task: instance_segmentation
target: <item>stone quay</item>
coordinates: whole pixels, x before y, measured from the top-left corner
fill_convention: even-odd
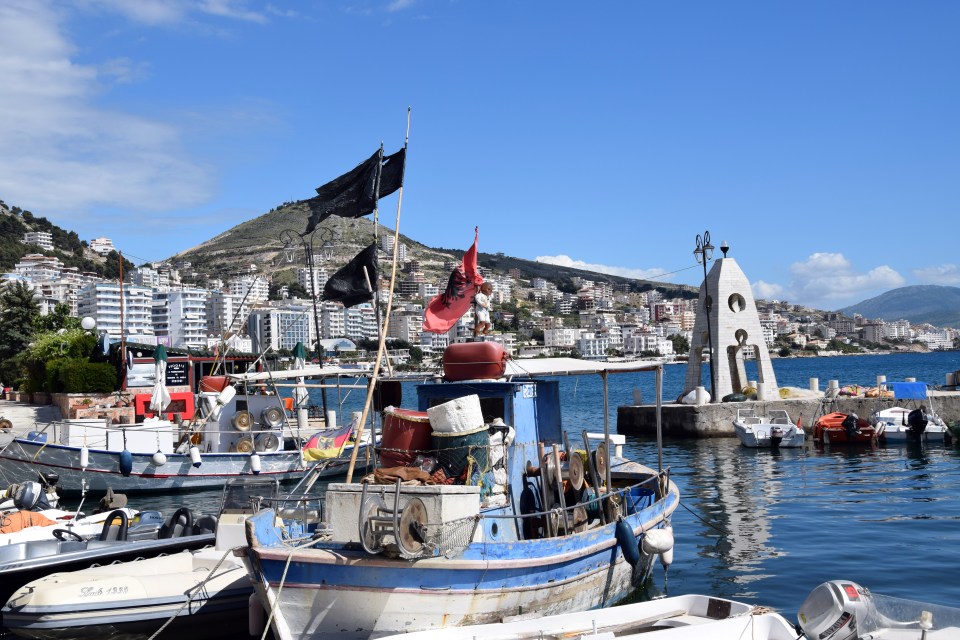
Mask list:
[[[950,425],[960,419],[960,391],[930,391],[927,400],[898,401],[891,398],[870,398],[859,396],[842,396],[829,401],[819,398],[798,398],[778,400],[713,403],[698,405],[666,403],[662,405],[662,431],[665,438],[689,439],[719,437],[736,437],[733,424],[739,408],[754,408],[759,415],[770,409],[785,409],[793,422],[798,421],[810,437],[816,417],[835,411],[855,414],[866,419],[879,410],[895,406],[911,408],[924,404]],[[617,422],[617,432],[624,435],[648,437],[656,437],[656,405],[629,405],[618,407]]]

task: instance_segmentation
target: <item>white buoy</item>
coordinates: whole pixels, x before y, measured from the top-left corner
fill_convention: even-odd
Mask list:
[[[197,446],[191,446],[189,450],[189,454],[192,463],[194,467],[198,468],[201,466],[202,462],[200,451]]]
[[[662,528],[650,530],[644,533],[641,544],[641,548],[644,553],[649,555],[658,554],[662,565],[667,569],[672,563],[673,559],[674,539],[672,526],[667,525]]]
[[[162,451],[158,450],[155,454],[152,455],[152,461],[155,466],[163,466],[167,460],[166,455]]]
[[[255,449],[250,455],[250,466],[251,470],[254,475],[258,475],[261,471],[261,459]]]
[[[85,445],[80,448],[80,467],[85,470],[89,465],[89,450]]]

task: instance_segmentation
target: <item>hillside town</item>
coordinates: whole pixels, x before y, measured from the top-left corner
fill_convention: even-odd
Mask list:
[[[72,316],[93,319],[97,332],[111,340],[197,350],[227,347],[235,352],[287,354],[298,343],[319,344],[325,359],[338,362],[361,361],[366,357],[365,345],[378,338],[378,314],[373,303],[362,303],[345,309],[342,303],[310,298],[312,290],[321,294],[334,266],[318,256],[322,266],[296,268],[296,283],[279,285],[255,263],[229,278],[205,280],[187,260],[144,264],[123,275],[123,283],[65,266],[56,255],[51,233],[34,231],[24,234],[22,242],[45,253],[26,253],[3,278],[3,282],[22,282],[33,291],[43,315],[64,304]],[[494,330],[488,338],[501,343],[513,357],[568,355],[589,359],[684,356],[694,327],[694,294],[677,295],[639,282],[610,282],[600,273],[595,280],[577,277],[560,282],[525,274],[517,268],[502,273],[479,267],[485,282],[492,284]],[[925,325],[913,326],[906,320],[891,322],[810,309],[778,301],[757,301],[766,345],[774,356],[831,354],[877,350],[935,350],[952,348],[959,335],[956,330]],[[472,307],[446,334],[424,332],[424,306],[442,291],[444,276],[460,264],[452,256],[443,263],[424,265],[400,243],[396,250],[402,270],[396,282],[387,338],[391,359],[398,364],[419,364],[440,355],[448,344],[472,340],[475,314]],[[97,237],[87,243],[90,250],[102,256],[116,250],[108,237]],[[379,260],[386,265],[393,253],[393,236],[380,238]],[[389,294],[387,279],[380,279],[379,302],[383,309]]]

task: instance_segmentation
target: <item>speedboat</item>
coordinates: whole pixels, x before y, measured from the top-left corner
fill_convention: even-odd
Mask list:
[[[816,418],[814,428],[814,440],[819,444],[827,444],[868,445],[875,444],[884,430],[884,423],[879,423],[875,425],[853,413],[833,412]]]
[[[805,438],[805,433],[799,425],[793,423],[785,410],[777,409],[769,409],[762,415],[758,415],[754,408],[738,408],[737,416],[733,423],[735,431],[743,446],[754,448],[770,448],[803,447]]]
[[[942,442],[951,438],[950,429],[939,416],[920,410],[924,416],[922,427],[915,428],[910,424],[908,417],[913,410],[901,407],[890,407],[873,414],[873,423],[884,425],[880,438],[887,442],[903,442],[907,441],[918,442]]]
[[[383,434],[384,448],[392,448],[394,466],[378,468],[361,482],[331,483],[327,488],[324,513],[312,520],[329,523],[328,529],[301,527],[296,535],[289,527],[296,520],[267,509],[248,519],[248,545],[241,551],[276,638],[282,639],[377,637],[392,633],[490,622],[521,614],[542,616],[607,607],[620,601],[648,578],[657,557],[667,567],[673,558],[671,516],[679,504],[679,491],[666,469],[648,467],[611,451],[608,412],[598,411],[606,429],[595,441],[582,429],[565,433],[560,423],[561,388],[557,376],[598,374],[605,385],[610,374],[647,371],[662,379],[661,362],[593,362],[563,358],[508,362],[501,353],[474,353],[502,348],[494,342],[448,346],[444,361],[446,382],[426,381],[417,386],[417,413],[406,413],[408,430],[425,429],[430,450],[400,451],[405,446]],[[412,433],[406,442],[420,440]]]
[[[58,572],[28,583],[13,593],[2,610],[4,625],[17,636],[31,638],[67,637],[72,638],[149,638],[161,629],[177,636],[209,637],[213,632],[218,636],[245,634],[248,627],[248,610],[252,587],[242,563],[233,556],[232,549],[245,544],[245,520],[261,501],[276,506],[278,480],[252,477],[232,479],[224,489],[219,517],[214,519],[216,531],[214,546],[152,558],[131,560],[69,572]]]
[[[693,595],[664,598],[597,611],[590,611],[480,625],[386,636],[383,640],[554,640],[561,638],[576,638],[580,640],[702,640],[740,640],[747,638],[754,640],[852,640],[869,638],[895,640],[960,640],[960,609],[917,602],[875,594],[851,581],[831,581],[822,584],[812,591],[800,607],[796,627],[781,615],[767,608],[711,596]]]

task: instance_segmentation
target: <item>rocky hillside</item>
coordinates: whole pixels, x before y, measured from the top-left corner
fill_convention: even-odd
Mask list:
[[[936,326],[960,328],[960,287],[929,285],[918,285],[898,288],[839,310],[846,315],[858,313],[868,318],[876,318],[891,321],[902,319],[908,320],[912,324],[928,323]]]

